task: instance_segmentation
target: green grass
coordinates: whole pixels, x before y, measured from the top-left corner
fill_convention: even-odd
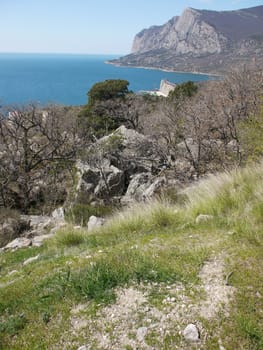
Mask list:
[[[103,305],[112,304],[116,301],[116,288],[132,286],[141,287],[147,285],[149,303],[161,310],[164,308],[162,301],[168,294],[163,286],[178,283],[183,284],[187,290],[193,290],[200,285],[199,273],[202,266],[209,258],[223,253],[226,258],[226,269],[227,283],[235,288],[235,296],[231,301],[229,314],[220,314],[210,322],[201,321],[207,332],[206,349],[218,349],[218,340],[221,339],[226,349],[248,349],[257,350],[263,348],[263,334],[262,330],[263,318],[263,289],[262,282],[263,260],[263,192],[262,188],[263,166],[259,165],[244,170],[215,176],[203,181],[196,187],[190,189],[183,194],[184,200],[177,204],[172,204],[163,199],[146,204],[136,205],[132,208],[115,214],[102,229],[95,232],[88,232],[84,229],[75,230],[70,226],[61,230],[41,248],[31,248],[2,253],[0,257],[0,349],[48,349],[62,341],[80,342],[89,339],[89,332],[79,335],[79,339],[71,334],[70,311],[73,306],[79,303],[87,303],[87,313],[96,323],[96,313]],[[161,340],[156,333],[150,332],[147,336],[147,344],[166,349],[173,349],[174,344],[181,344],[182,338],[176,333],[172,333]],[[194,219],[200,214],[212,215],[212,219],[197,224]],[[32,264],[22,266],[25,260],[40,253],[39,259]],[[194,293],[192,299],[201,297],[198,293]],[[18,271],[14,274],[8,275],[12,270]]]
[[[88,204],[78,203],[71,207],[66,213],[66,218],[68,222],[79,225],[86,226],[89,220],[89,217],[93,215],[96,216],[101,217],[109,216],[113,212],[115,208],[111,205],[105,206],[95,206]]]

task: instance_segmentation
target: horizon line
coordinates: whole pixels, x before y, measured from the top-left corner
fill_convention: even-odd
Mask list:
[[[46,55],[84,55],[97,56],[95,55],[105,56],[109,55],[120,56],[127,55],[127,53],[90,53],[72,52],[40,52],[16,51],[0,51],[0,54],[23,54]]]

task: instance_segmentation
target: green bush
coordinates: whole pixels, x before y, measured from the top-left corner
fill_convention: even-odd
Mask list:
[[[57,232],[54,238],[55,245],[59,247],[66,247],[77,246],[85,242],[85,235],[82,231],[66,228],[68,229],[64,229]]]

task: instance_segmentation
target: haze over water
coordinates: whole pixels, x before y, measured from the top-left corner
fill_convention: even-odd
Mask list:
[[[47,103],[51,102],[68,105],[81,105],[87,103],[87,93],[94,83],[108,79],[127,79],[130,83],[129,88],[135,92],[143,90],[155,90],[159,88],[161,79],[165,79],[175,83],[181,83],[188,80],[197,81],[202,81],[212,78],[206,75],[186,73],[176,73],[150,69],[123,67],[117,67],[104,62],[119,56],[113,55],[88,55],[54,54],[0,54],[0,104],[25,104],[30,102]]]

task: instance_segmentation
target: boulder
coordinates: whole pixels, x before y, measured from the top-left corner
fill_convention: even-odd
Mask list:
[[[35,247],[39,247],[43,245],[43,241],[49,239],[53,237],[53,234],[43,234],[45,235],[40,235],[32,238],[31,243],[32,241],[32,246]]]
[[[17,218],[8,218],[1,224],[0,225],[0,247],[2,247],[6,245],[13,240],[21,235],[25,230],[29,229],[29,221],[25,219],[19,217]]]
[[[87,226],[88,227],[88,231],[90,231],[100,227],[105,223],[105,219],[101,218],[102,217],[98,217],[91,215],[93,216],[90,216]]]
[[[115,167],[116,166],[111,165],[109,168],[105,168],[103,176],[100,179],[94,191],[95,196],[99,198],[111,197],[118,196],[122,195],[122,194],[124,190],[124,172]]]
[[[166,177],[158,177],[154,176],[150,173],[140,173],[142,174],[137,174],[132,177],[125,195],[121,200],[121,204],[127,204],[133,201],[144,201],[153,197],[160,188],[165,185],[166,181]]]
[[[78,202],[90,203],[99,199],[104,200],[115,198],[119,198],[125,194],[128,188],[127,197],[131,197],[135,187],[137,179],[152,178],[149,183],[145,180],[140,180],[143,184],[138,191],[142,191],[147,190],[144,196],[148,198],[152,195],[156,188],[160,186],[164,179],[156,181],[152,177],[159,173],[164,163],[157,146],[149,137],[141,134],[134,130],[121,126],[111,134],[103,137],[97,141],[86,150],[86,160],[78,161],[76,165],[78,172],[79,181],[76,188],[77,192],[75,201]],[[138,194],[138,195],[137,201],[144,197]]]
[[[31,246],[32,242],[30,239],[23,237],[19,237],[7,244],[4,248],[4,250],[12,249],[25,248]]]
[[[114,165],[121,169],[134,173],[152,171],[153,167],[158,167],[160,160],[160,156],[157,151],[157,147],[150,137],[143,135],[132,129],[129,129],[122,125],[111,134],[102,138],[103,139],[98,140],[98,146],[102,143],[109,142],[113,138],[119,138],[118,153],[119,159],[116,159],[115,155],[116,153],[116,148],[110,158]],[[118,160],[121,159],[121,162]]]
[[[51,213],[52,218],[54,218],[56,220],[64,220],[65,218],[64,214],[64,210],[63,207],[60,207],[56,209]]]
[[[119,196],[123,193],[125,184],[124,181],[124,172],[116,167],[112,165],[105,164],[100,171],[94,166],[90,166],[79,161],[77,164],[77,166],[79,177],[79,181],[77,187],[77,195],[76,202],[79,199],[88,203],[89,203],[99,198],[106,199],[110,197]]]

